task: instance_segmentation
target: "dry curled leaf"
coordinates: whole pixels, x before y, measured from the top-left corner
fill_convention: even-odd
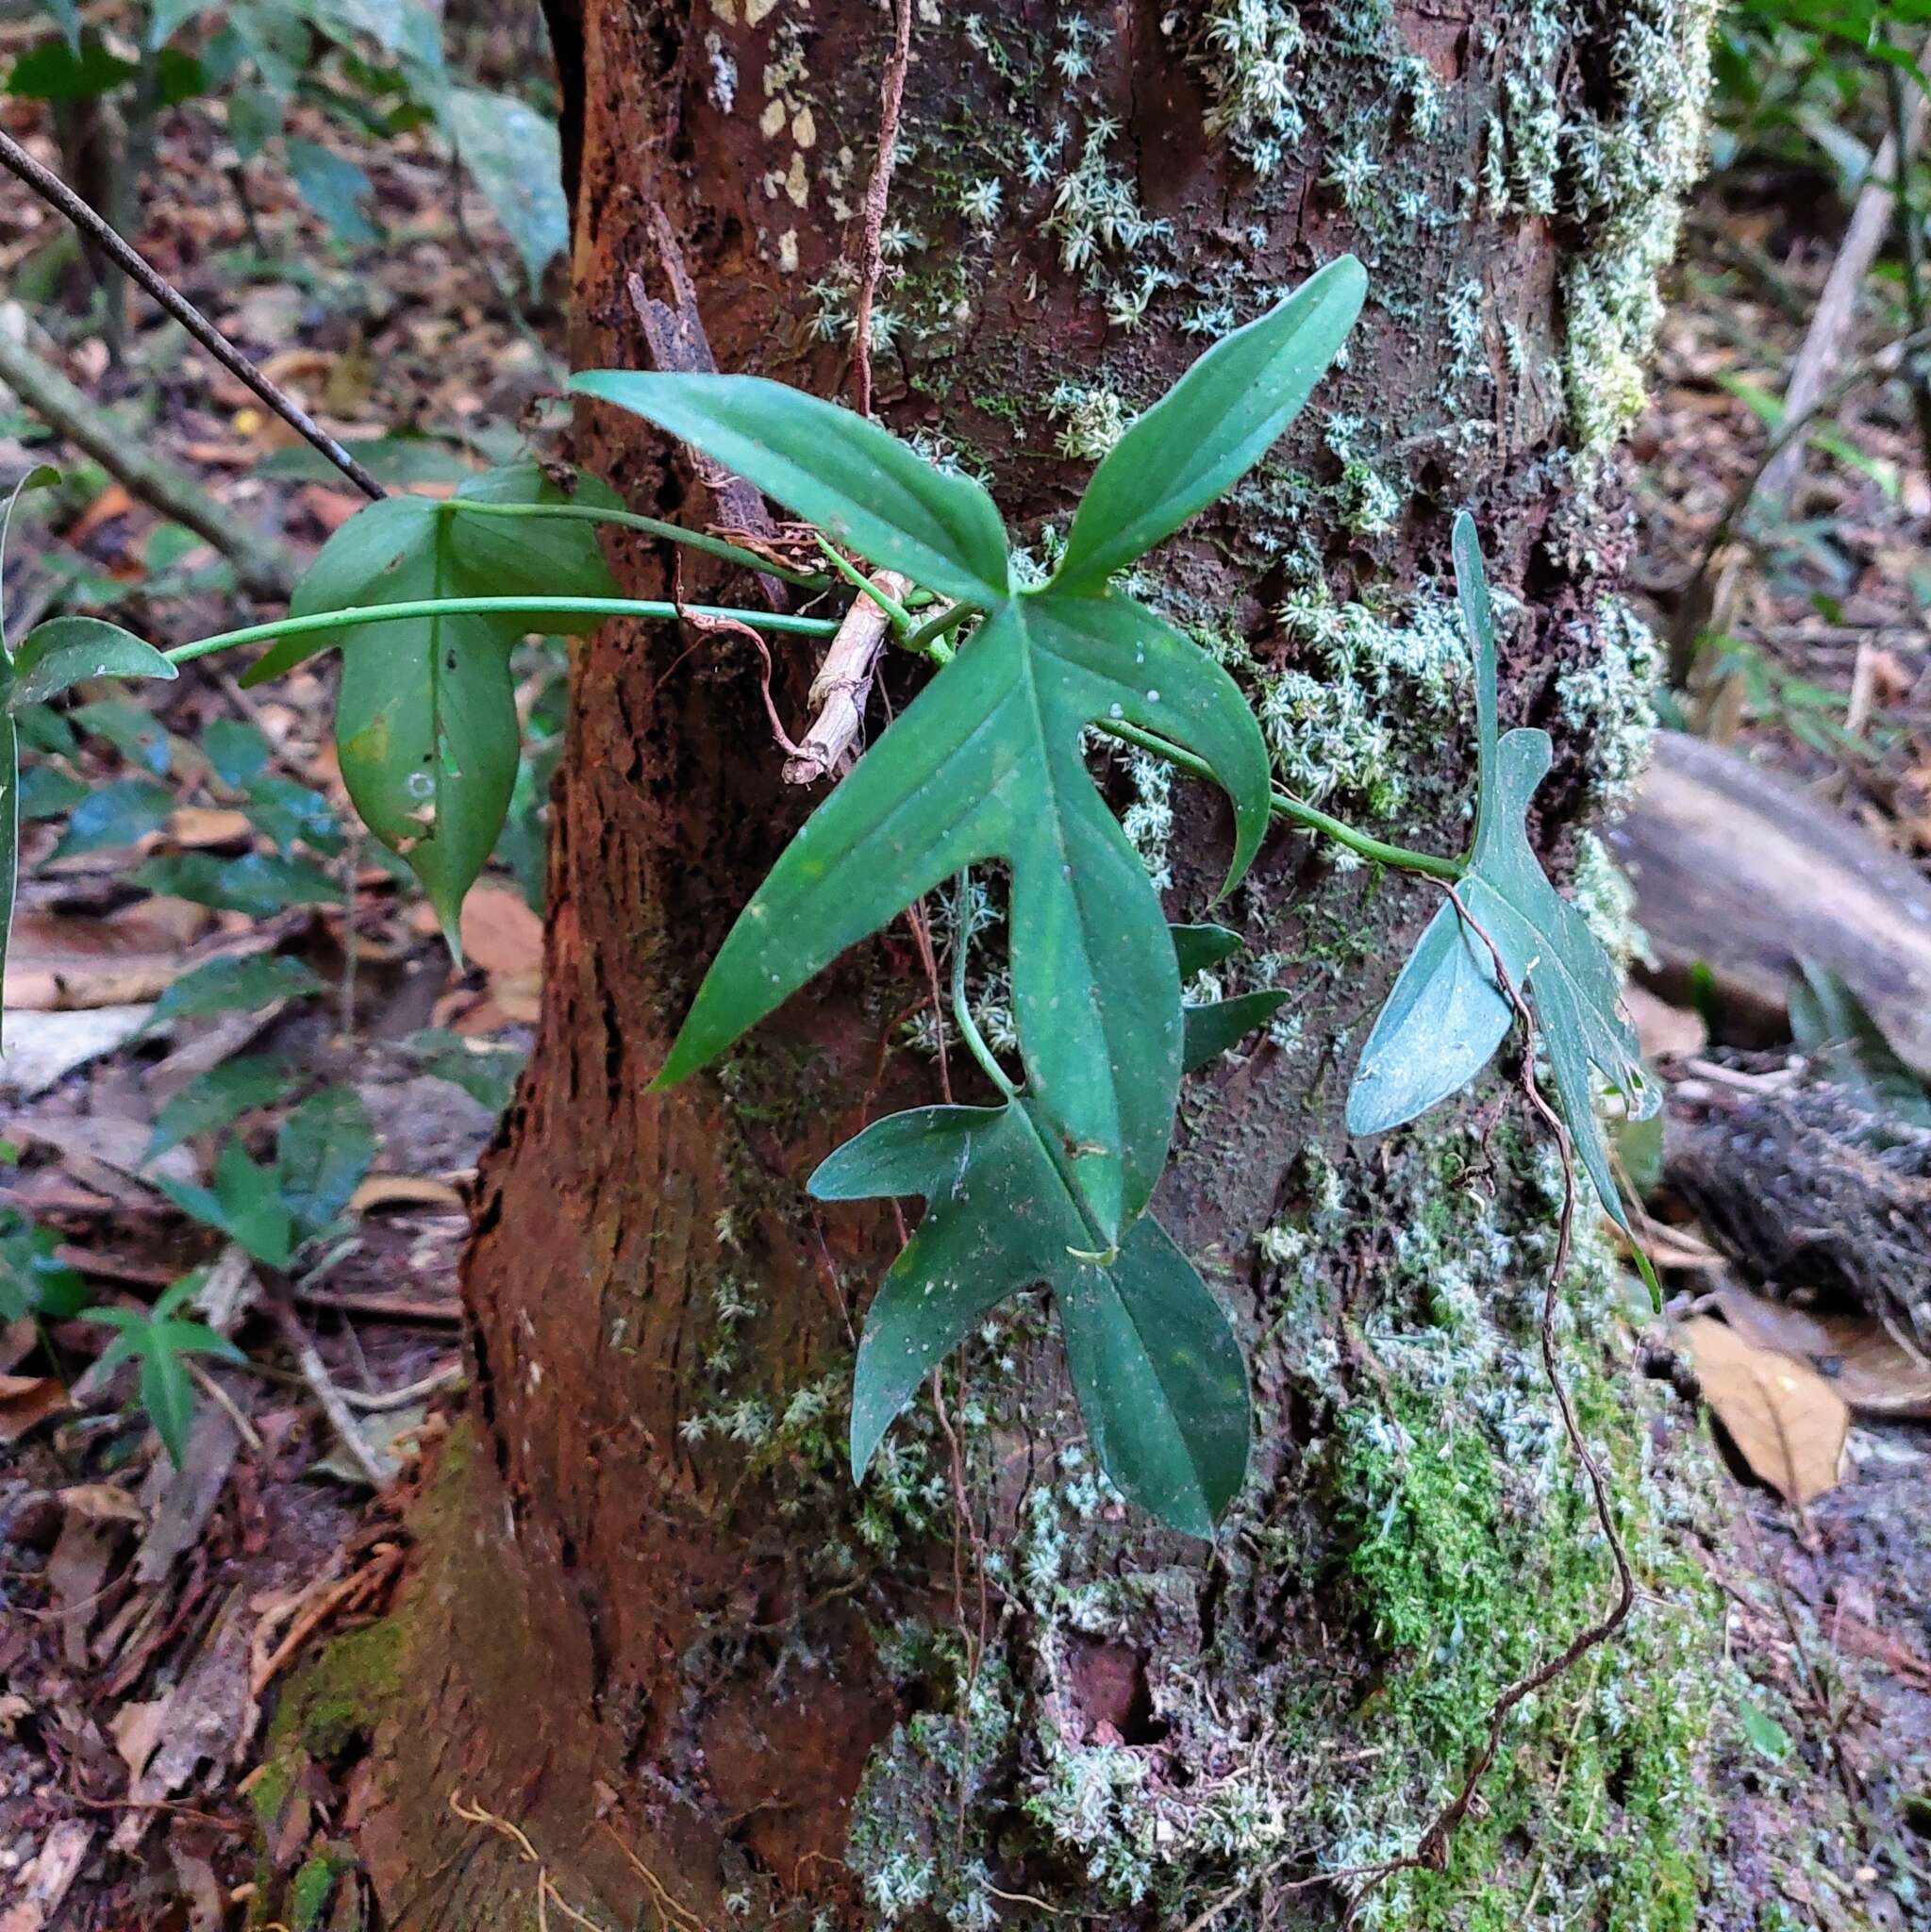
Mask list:
[[[1875,1317],[1859,1313],[1815,1313],[1758,1296],[1730,1282],[1714,1289],[1711,1298],[1730,1326],[1755,1346],[1804,1360],[1828,1381],[1855,1413],[1895,1420],[1931,1420],[1931,1362],[1899,1342]]]
[[[1791,1503],[1800,1507],[1829,1491],[1838,1482],[1850,1422],[1850,1410],[1832,1386],[1807,1365],[1782,1355],[1755,1348],[1723,1323],[1701,1315],[1680,1324],[1678,1333],[1690,1349],[1705,1401],[1728,1433],[1750,1470]]]

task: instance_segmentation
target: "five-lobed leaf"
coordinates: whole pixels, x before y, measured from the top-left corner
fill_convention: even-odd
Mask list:
[[[1245,1477],[1251,1409],[1242,1354],[1224,1315],[1187,1259],[1150,1216],[1138,1220],[1117,1250],[1097,1255],[1056,1150],[1054,1126],[1022,1099],[999,1108],[943,1107],[916,1109],[881,1120],[826,1159],[810,1178],[811,1193],[828,1201],[918,1193],[929,1203],[920,1226],[882,1283],[868,1314],[855,1377],[851,1436],[853,1473],[861,1477],[892,1421],[934,1367],[996,1304],[1027,1286],[1044,1285],[1053,1291],[1076,1394],[1101,1463],[1122,1492],[1172,1526],[1207,1538]]]
[[[1527,838],[1527,809],[1554,755],[1547,733],[1522,727],[1498,737],[1494,631],[1473,522],[1463,512],[1455,525],[1454,550],[1459,595],[1476,665],[1479,789],[1475,844],[1457,891],[1478,933],[1446,902],[1424,931],[1370,1032],[1347,1103],[1348,1128],[1361,1135],[1399,1126],[1466,1085],[1493,1056],[1512,1024],[1513,1008],[1496,980],[1491,941],[1510,983],[1529,1000],[1575,1148],[1607,1212],[1627,1225],[1594,1107],[1591,1065],[1621,1091],[1633,1113],[1654,1112],[1656,1097],[1643,1069],[1633,1031],[1619,1013],[1620,986],[1614,967],[1581,913],[1551,885]]]
[[[987,609],[1007,597],[1011,588],[1005,527],[988,492],[967,476],[940,470],[889,432],[848,410],[777,382],[748,376],[593,371],[573,376],[570,390],[628,409],[690,443],[822,529],[827,537],[947,595]]]
[[[1143,1208],[1166,1157],[1184,1052],[1177,965],[1159,904],[1140,860],[1088,775],[1080,742],[1090,723],[1122,718],[1193,749],[1214,771],[1235,802],[1237,875],[1266,831],[1268,758],[1255,720],[1226,672],[1152,613],[1125,598],[1060,599],[1037,595],[1005,603],[821,806],[754,895],[715,958],[657,1084],[679,1080],[726,1047],[841,953],[962,867],[998,858],[1011,868],[1011,981],[1024,1060],[1034,1102],[1053,1122],[1104,1246]]]
[[[1090,592],[1161,541],[1237,482],[1276,441],[1333,361],[1358,314],[1368,286],[1365,271],[1352,255],[1326,264],[1284,301],[1207,349],[1164,396],[1137,419],[1097,468],[1075,514],[1054,586],[1064,591]]]

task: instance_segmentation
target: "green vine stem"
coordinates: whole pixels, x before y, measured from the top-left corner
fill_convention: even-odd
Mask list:
[[[903,636],[914,630],[913,621],[907,609],[890,595],[869,577],[850,564],[821,534],[817,539],[818,546],[837,572],[862,595],[885,612],[894,631]]]
[[[981,1034],[970,1008],[966,983],[966,968],[970,944],[971,922],[970,873],[965,869],[957,875],[955,892],[952,976],[952,1005],[956,1022],[973,1058],[1008,1103],[1016,1099],[1017,1091]]]
[[[375,624],[468,614],[580,614],[671,621],[686,616],[724,619],[755,628],[805,636],[830,637],[838,631],[840,620],[671,602],[560,595],[405,600],[384,605],[353,607],[299,617],[288,617],[213,635],[168,650],[161,654],[177,666],[225,649],[269,641],[281,637],[329,632]]]
[[[1388,866],[1452,882],[1461,879],[1466,869],[1464,862],[1389,843],[1358,831],[1328,814],[1275,789],[1270,800],[1273,816],[1319,833],[1365,858]],[[1135,746],[1198,777],[1211,780],[1215,776],[1207,762],[1179,746],[1124,723],[1098,723],[1095,727],[1109,736]]]
[[[1462,861],[1395,845],[1358,831],[1323,811],[1276,789],[1271,791],[1271,808],[1273,817],[1316,832],[1376,863],[1454,883],[1461,878],[1467,869]],[[955,653],[946,640],[950,632],[976,613],[970,605],[957,603],[946,606],[923,625],[897,639],[903,648],[942,666]],[[1132,725],[1096,721],[1095,728],[1205,780],[1215,776],[1207,763],[1182,747]]]
[[[448,499],[447,508],[467,515],[576,521],[616,525],[686,546],[805,590],[821,591],[833,588],[837,579],[826,575],[799,572],[727,541],[627,510],[585,504],[495,503],[459,497]]]

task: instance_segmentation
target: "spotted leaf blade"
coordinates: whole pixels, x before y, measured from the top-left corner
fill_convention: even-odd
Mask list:
[[[1081,750],[1086,726],[1122,718],[1185,744],[1208,762],[1236,802],[1236,868],[1242,867],[1267,826],[1267,759],[1257,726],[1228,675],[1183,637],[1128,600],[1031,597],[1005,603],[811,816],[739,918],[711,966],[656,1084],[674,1084],[726,1048],[841,953],[964,866],[1000,858],[1010,866],[1012,996],[1030,1093],[1056,1130],[1104,1246],[1143,1208],[1166,1158],[1184,1046],[1177,968],[1160,906],[1140,858],[1092,786]]]
[[[1226,1318],[1184,1256],[1149,1217],[1137,1222],[1117,1252],[1103,1261],[1090,1250],[1087,1222],[1052,1152],[1053,1127],[1021,1101],[1000,1108],[931,1108],[882,1120],[828,1158],[811,1178],[811,1192],[825,1200],[919,1192],[928,1203],[924,1219],[878,1291],[868,1315],[855,1376],[851,1444],[854,1474],[861,1478],[890,1426],[934,1367],[1010,1293],[1037,1285],[1053,1291],[1082,1413],[1104,1469],[1124,1495],[1174,1527],[1206,1538],[1244,1480],[1251,1424],[1244,1361]]]
[[[336,634],[307,634],[281,641],[258,660],[242,682],[257,684],[335,644],[342,654],[335,732],[344,785],[370,830],[416,871],[455,950],[460,904],[492,850],[507,817],[517,774],[521,740],[509,661],[512,646],[530,625],[524,616],[468,612],[359,625]],[[589,523],[462,515],[466,502],[523,504],[571,500],[532,462],[474,477],[445,502],[400,495],[372,504],[338,529],[295,589],[291,614],[304,617],[356,606],[479,595],[549,594],[610,595],[615,590]],[[606,487],[583,478],[575,498],[608,506],[617,501]],[[564,618],[556,627],[582,629],[596,620]]]

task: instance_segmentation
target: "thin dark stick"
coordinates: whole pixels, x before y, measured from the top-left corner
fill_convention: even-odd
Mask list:
[[[1596,1517],[1607,1542],[1617,1574],[1617,1594],[1611,1606],[1558,1653],[1505,1689],[1490,1708],[1487,1734],[1458,1790],[1424,1830],[1414,1853],[1396,1858],[1325,1871],[1274,1888],[1281,1895],[1358,1879],[1365,1889],[1405,1870],[1443,1870],[1448,1841],[1470,1811],[1481,1782],[1495,1761],[1509,1714],[1528,1697],[1570,1672],[1588,1653],[1610,1638],[1628,1618],[1637,1595],[1634,1573],[1614,1519],[1607,1480],[1581,1431],[1560,1368],[1555,1335],[1556,1297],[1569,1259],[1576,1195],[1573,1142],[1567,1124],[1545,1099],[1534,1075],[1537,1030],[1533,1013],[1508,974],[1493,940],[1468,908],[1452,881],[1442,885],[1462,921],[1489,949],[1497,983],[1510,1002],[1523,1033],[1522,1085],[1528,1102],[1556,1141],[1562,1160],[1563,1192],[1556,1250],[1546,1277],[1540,1324],[1540,1353],[1570,1445],[1585,1474]],[[1215,1900],[1183,1928],[1183,1932],[1202,1932],[1244,1895],[1273,1879],[1302,1855],[1287,1853]]]
[[[913,0],[896,0],[893,47],[886,66],[882,93],[877,160],[865,197],[859,280],[855,308],[853,386],[854,406],[858,415],[870,416],[872,403],[871,332],[872,315],[883,258],[882,237],[896,154],[897,134],[909,54]]]
[[[1634,1574],[1614,1519],[1606,1478],[1581,1432],[1559,1364],[1555,1337],[1555,1316],[1559,1282],[1567,1268],[1576,1194],[1572,1139],[1567,1125],[1542,1094],[1535,1077],[1536,1022],[1525,1001],[1508,974],[1494,941],[1468,908],[1453,883],[1443,886],[1459,917],[1490,951],[1497,981],[1510,1000],[1523,1032],[1522,1083],[1525,1097],[1557,1141],[1565,1186],[1556,1250],[1545,1283],[1540,1332],[1541,1354],[1568,1439],[1588,1481],[1596,1516],[1607,1541],[1618,1577],[1617,1596],[1611,1607],[1556,1655],[1509,1686],[1491,1707],[1488,1739],[1465,1775],[1462,1789],[1425,1831],[1411,1863],[1440,1869],[1448,1838],[1467,1814],[1481,1780],[1495,1759],[1508,1715],[1524,1699],[1570,1671],[1590,1650],[1608,1639],[1627,1618],[1637,1597]]]
[[[292,397],[263,375],[93,208],[4,132],[0,130],[0,163],[70,221],[191,335],[215,358],[372,499],[385,497],[386,490],[337,440],[327,434]]]

